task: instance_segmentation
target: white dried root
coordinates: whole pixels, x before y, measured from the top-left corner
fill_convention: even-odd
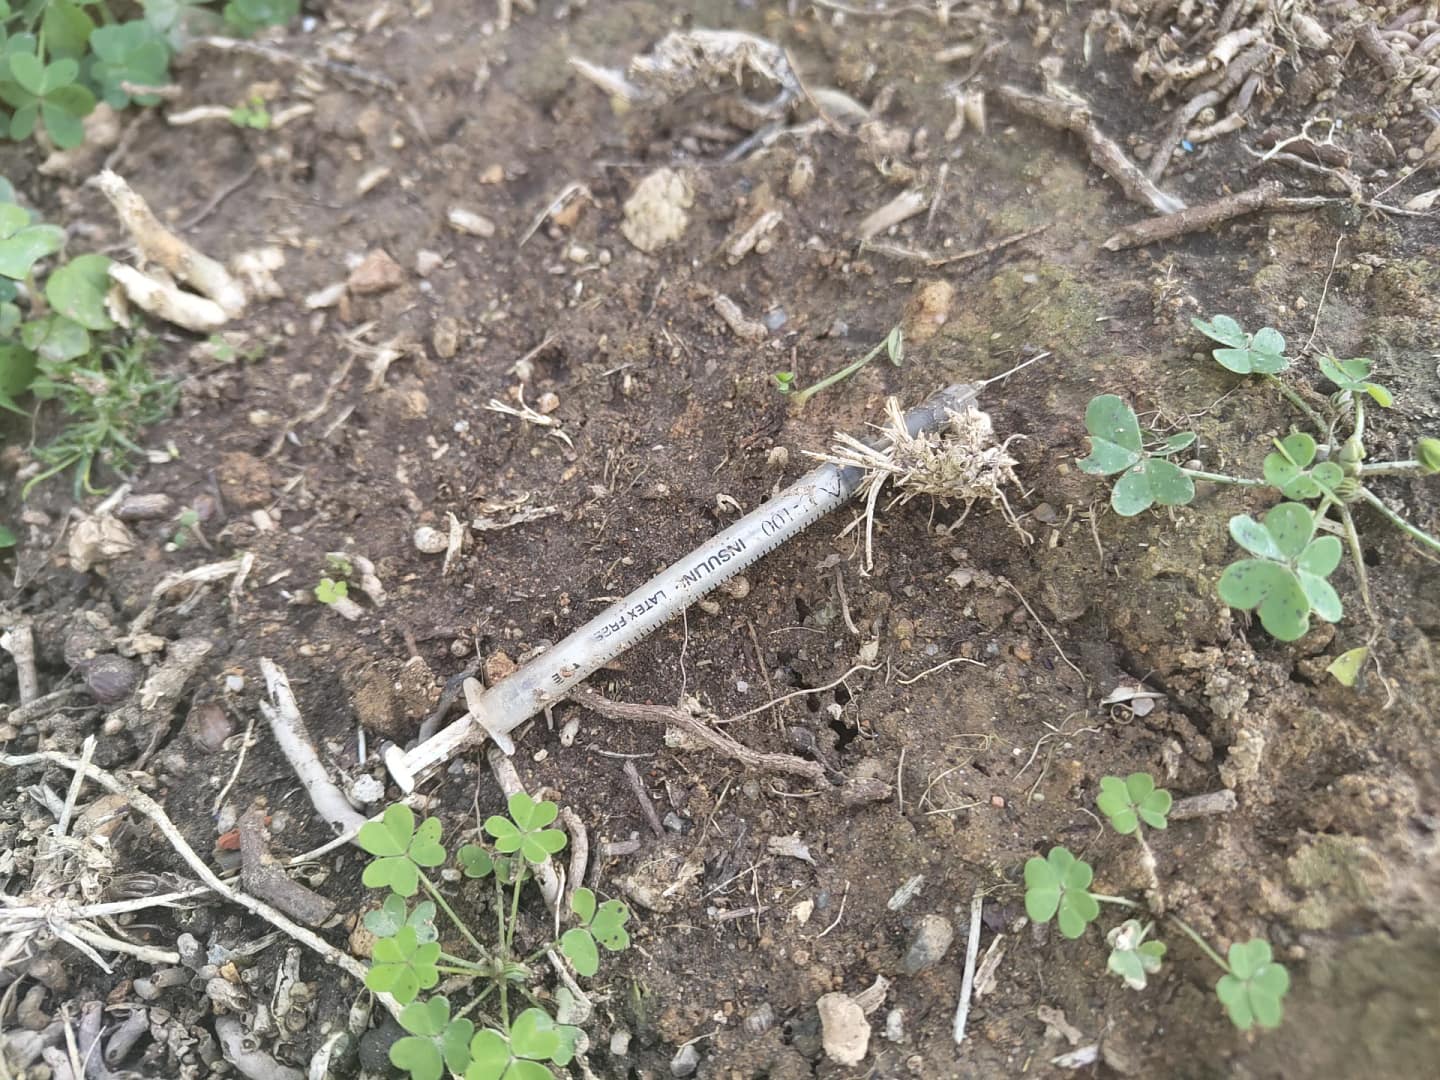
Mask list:
[[[228,318],[238,316],[246,307],[247,299],[244,289],[221,263],[197,251],[186,241],[169,230],[159,221],[143,198],[134,191],[122,177],[107,168],[97,176],[98,186],[114,207],[122,223],[135,241],[143,259],[156,264],[174,278],[188,284],[217,305]],[[143,308],[144,303],[132,293],[132,299]]]
[[[163,280],[145,274],[127,265],[112,261],[108,274],[120,287],[130,302],[156,317],[186,329],[201,333],[210,333],[226,325],[231,318],[222,307],[214,301],[179,288],[167,277]]]
[[[881,489],[887,481],[893,481],[897,494],[888,506],[903,505],[918,496],[927,495],[945,502],[956,499],[964,503],[964,512],[948,529],[953,530],[965,521],[973,505],[980,500],[998,508],[1005,521],[1029,542],[1006,498],[1004,487],[1020,487],[1014,468],[1019,462],[1008,453],[1009,443],[1024,436],[1014,435],[998,442],[990,415],[972,405],[950,414],[949,423],[937,431],[910,435],[898,399],[891,397],[886,404],[886,422],[878,429],[889,445],[878,449],[846,433],[837,433],[829,451],[808,455],[835,465],[860,468],[865,474],[857,493],[865,496],[865,510],[841,534],[848,533],[864,521],[866,528],[866,569],[873,565],[873,518]]]

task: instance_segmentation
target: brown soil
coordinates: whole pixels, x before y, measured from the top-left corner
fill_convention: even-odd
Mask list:
[[[63,481],[39,489],[8,605],[33,615],[44,686],[59,685],[66,633],[85,609],[124,625],[163,574],[249,551],[256,563],[234,609],[221,586],[155,620],[153,634],[215,644],[168,729],[128,728],[102,736],[96,762],[123,771],[155,739],[154,788],[197,851],[215,848],[214,798],[235,767],[234,752],[202,753],[180,721],[201,702],[223,701],[239,731],[258,712],[260,656],[284,665],[323,757],[338,773],[384,775],[374,756],[358,767],[356,734],[405,742],[466,662],[550,644],[809,467],[803,454],[949,382],[987,377],[1042,349],[1054,354],[983,398],[1020,461],[1023,543],[995,512],[915,503],[880,517],[869,575],[839,514],[749,571],[750,593],[665,628],[591,681],[615,699],[672,703],[690,693],[723,717],[842,675],[875,628],[880,666],[728,728],[755,749],[794,752],[798,730],[842,771],[895,783],[890,800],[860,807],[706,753],[667,750],[658,730],[616,726],[566,704],[520,739],[520,775],[580,815],[594,843],[647,832],[615,755],[633,755],[674,832],[600,868],[599,892],[686,880],[659,911],[635,905],[635,950],[601,971],[591,1066],[600,1077],[663,1076],[679,1044],[700,1038],[703,1077],[1065,1075],[1048,1062],[1071,1048],[1037,1011],[1057,1008],[1102,1054],[1092,1076],[1418,1077],[1440,1048],[1435,857],[1440,576],[1434,562],[1368,511],[1358,511],[1381,617],[1380,674],[1349,691],[1323,668],[1367,633],[1349,565],[1336,575],[1350,617],[1285,647],[1218,602],[1213,580],[1232,555],[1224,521],[1268,499],[1206,487],[1192,507],[1125,520],[1108,511],[1104,487],[1077,470],[1089,397],[1115,391],[1164,425],[1195,427],[1205,466],[1251,470],[1293,419],[1283,401],[1201,359],[1189,317],[1223,311],[1305,342],[1329,279],[1316,342],[1342,355],[1371,355],[1401,404],[1375,421],[1374,456],[1403,458],[1440,415],[1434,221],[1349,209],[1251,217],[1183,241],[1112,255],[1097,242],[1144,214],[1085,160],[1079,142],[992,110],[990,130],[947,145],[949,69],[927,60],[948,38],[929,17],[832,22],[776,4],[547,3],[499,33],[472,4],[440,2],[354,34],[346,61],[395,81],[394,92],[339,75],[202,51],[182,74],[186,102],[243,102],[254,83],[280,82],[272,109],[310,99],[314,113],[274,133],[143,120],[117,169],[156,206],[184,218],[254,168],[254,174],[187,235],[216,256],[277,242],[286,296],[246,315],[241,356],[228,364],[194,357],[180,334],[164,335],[159,362],[185,380],[182,410],[149,437],[178,455],[135,476],[134,487],[211,511],[200,524],[210,546],[167,550],[171,521],[139,523],[137,551],[83,576],[49,549],[70,506]],[[789,46],[807,80],[869,99],[893,85],[887,124],[929,131],[928,169],[949,162],[941,207],[902,226],[894,242],[955,253],[1039,224],[1047,230],[1014,246],[934,271],[855,247],[854,224],[899,192],[854,139],[829,132],[723,164],[739,138],[729,89],[620,113],[565,62],[571,53],[618,66],[676,25],[761,32]],[[1062,842],[1096,864],[1098,891],[1139,896],[1146,884],[1134,844],[1104,832],[1091,811],[1100,776],[1148,769],[1178,796],[1235,788],[1240,808],[1151,835],[1171,907],[1219,946],[1263,934],[1295,976],[1284,1028],[1251,1038],[1234,1031],[1213,999],[1214,968],[1177,933],[1164,971],[1140,994],[1108,975],[1097,931],[1074,943],[1021,920],[1023,860]],[[877,343],[930,278],[955,285],[953,312],[936,334],[792,411],[769,379],[779,369],[807,384]],[[261,723],[227,803],[239,811],[262,795],[282,820],[276,854],[306,851],[329,837]],[[893,981],[864,1066],[846,1071],[823,1057],[814,1002],[827,991],[861,991],[882,973]],[[695,189],[684,238],[648,256],[622,236],[623,202],[659,166],[681,169]],[[950,1037],[972,894],[989,890],[982,949],[1003,932],[1006,953],[960,1047]],[[333,550],[369,557],[388,595],[355,623],[294,599],[322,576]],[[513,528],[472,533],[450,577],[411,541],[416,526],[476,518],[520,497],[556,512]],[[1066,68],[1110,131],[1161,128],[1168,119],[1137,104],[1124,62]],[[502,801],[478,756],[426,784],[429,807],[458,836]],[[18,161],[9,177],[104,245],[121,239],[98,192],[43,180]],[[301,303],[378,248],[405,271],[399,287],[315,313]],[[320,984],[312,1022],[281,1051],[302,1064],[357,991],[303,955],[302,977]],[[1170,187],[1195,202],[1249,184],[1234,146],[1213,145]],[[484,407],[516,388],[515,361],[530,354],[527,401],[554,393],[567,442]],[[316,887],[340,906],[332,942],[370,901],[354,851],[325,859]],[[919,919],[949,917],[958,940],[941,965],[910,978],[899,967]],[[710,306],[713,292],[784,321],[762,345],[739,340]],[[728,263],[725,240],[769,205],[784,213],[770,250]],[[159,839],[138,826],[120,849],[123,872],[181,870]],[[69,953],[78,1001],[113,992],[148,966],[121,957],[113,979]],[[1382,490],[1422,526],[1440,523],[1434,486],[1397,478]],[[1117,683],[1141,681],[1166,697],[1144,718],[1097,704]],[[997,75],[1032,84],[1036,56],[1019,17]],[[376,380],[348,341],[364,323],[369,345],[397,341],[404,354]],[[264,929],[219,906],[188,918],[241,940]],[[445,224],[454,205],[493,219],[494,236],[464,236]],[[46,745],[72,751],[100,719],[93,711],[51,733]],[[560,222],[533,223],[569,183],[589,191]],[[768,839],[798,832],[814,864],[766,853]],[[377,4],[328,3],[328,16],[360,28]],[[787,185],[801,152],[814,159],[815,184],[797,197]],[[172,941],[177,925],[160,911],[132,933]],[[253,984],[264,998],[285,949],[263,954]],[[1080,17],[1043,49],[1078,56]],[[741,1020],[768,1002],[776,1025],[757,1036]],[[886,1011],[903,1009],[904,1041],[882,1038]],[[886,903],[915,874],[924,885],[900,911]],[[624,1060],[605,1049],[620,1026],[636,1035]],[[8,837],[33,810],[7,800]],[[389,176],[360,196],[359,177],[383,165]],[[413,268],[427,249],[444,261],[423,279]],[[557,731],[577,714],[581,736],[564,748]],[[1324,394],[1311,364],[1295,380]]]

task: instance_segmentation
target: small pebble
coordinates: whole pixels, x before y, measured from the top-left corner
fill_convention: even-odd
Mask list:
[[[920,919],[916,934],[902,963],[902,969],[906,975],[915,975],[932,967],[945,957],[954,939],[954,929],[949,920],[940,915],[928,914]]]
[[[447,214],[447,222],[453,229],[464,234],[485,238],[492,237],[496,231],[496,223],[483,215],[460,207],[450,208]]]
[[[775,1017],[773,1008],[769,1002],[763,1002],[758,1006],[745,1018],[744,1023],[745,1030],[750,1034],[756,1036],[762,1035],[774,1025]]]
[[[414,531],[413,542],[418,551],[428,554],[437,554],[447,550],[448,540],[446,534],[430,526],[421,526]]]
[[[443,265],[443,256],[431,250],[423,249],[417,252],[415,263],[415,271],[418,276],[425,278]]]
[[[137,662],[115,655],[98,656],[87,665],[84,675],[86,688],[100,705],[114,705],[126,699],[138,687],[143,671]]]
[[[676,1053],[670,1063],[670,1071],[673,1076],[679,1078],[689,1077],[697,1071],[700,1060],[699,1052],[693,1044],[687,1044]]]
[[[784,309],[778,307],[770,310],[762,316],[762,322],[771,332],[780,330],[788,321],[788,316]]]
[[[886,1018],[884,1033],[884,1037],[891,1042],[899,1043],[904,1041],[905,1035],[903,1022],[904,1018],[904,1013],[902,1008],[897,1007],[890,1010]]]
[[[617,1030],[612,1034],[609,1045],[610,1053],[617,1057],[627,1056],[631,1038],[630,1032],[622,1028]]]
[[[555,412],[560,407],[560,400],[557,394],[553,392],[546,392],[541,395],[536,403],[536,408],[541,414],[548,415]]]
[[[580,720],[577,716],[567,719],[561,730],[560,737],[560,742],[563,747],[569,747],[573,745],[578,734],[580,726]]]

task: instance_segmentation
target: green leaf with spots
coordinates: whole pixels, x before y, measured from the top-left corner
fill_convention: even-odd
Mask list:
[[[1342,469],[1333,462],[1322,462],[1311,468],[1317,453],[1316,441],[1306,433],[1296,432],[1276,441],[1276,450],[1265,457],[1263,464],[1263,471],[1266,482],[1280,490],[1286,499],[1312,499],[1331,492],[1345,478]]]
[[[1147,457],[1129,470],[1115,483],[1111,500],[1113,509],[1123,517],[1135,516],[1155,505],[1172,506],[1188,505],[1195,497],[1195,487],[1191,478],[1172,462],[1158,457]]]
[[[1246,515],[1231,518],[1230,531],[1237,543],[1257,557],[1233,562],[1222,574],[1218,587],[1220,598],[1229,605],[1243,610],[1256,610],[1265,629],[1279,640],[1294,641],[1308,633],[1310,614],[1335,623],[1344,612],[1338,595],[1326,579],[1336,568],[1344,551],[1338,538],[1331,536],[1314,538],[1315,520],[1309,509],[1298,503],[1283,503],[1271,509],[1260,523]]]
[[[1143,458],[1142,438],[1138,421],[1133,410],[1124,400],[1115,395],[1100,395],[1091,399],[1086,409],[1085,422],[1091,441],[1091,453],[1077,463],[1084,472],[1094,475],[1111,475],[1125,471]]]

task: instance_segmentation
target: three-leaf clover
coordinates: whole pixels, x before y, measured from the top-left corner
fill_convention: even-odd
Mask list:
[[[392,891],[385,899],[380,909],[367,912],[363,919],[363,926],[378,938],[392,937],[403,927],[408,925],[415,930],[418,942],[425,943],[438,940],[438,931],[434,924],[436,905],[431,901],[421,901],[413,911],[408,912],[404,898]]]
[[[446,852],[440,842],[441,824],[437,818],[427,818],[416,830],[413,811],[405,804],[396,804],[387,808],[380,821],[367,821],[357,834],[357,841],[364,850],[377,857],[366,866],[362,876],[365,886],[373,888],[389,888],[403,897],[413,896],[419,887],[420,867],[434,867],[445,863]]]
[[[1077,858],[1062,845],[1051,849],[1047,858],[1032,857],[1025,865],[1024,878],[1026,886],[1025,901],[1027,915],[1038,924],[1047,922],[1058,913],[1058,924],[1063,936],[1073,939],[1081,936],[1087,924],[1099,916],[1099,904],[1087,890],[1094,876],[1089,864]]]
[[[1372,361],[1364,358],[1340,360],[1330,356],[1321,356],[1317,362],[1323,375],[1343,391],[1354,393],[1366,393],[1380,406],[1387,408],[1393,404],[1393,396],[1387,388],[1368,379],[1373,366]]]
[[[1210,322],[1192,317],[1192,325],[1208,337],[1226,347],[1212,350],[1212,356],[1225,368],[1239,374],[1277,374],[1285,370],[1289,363],[1284,355],[1285,339],[1279,331],[1269,327],[1262,328],[1253,335],[1245,333],[1232,317],[1217,314]]]
[[[1288,502],[1273,507],[1259,523],[1246,514],[1230,518],[1230,532],[1235,541],[1255,556],[1230,564],[1222,574],[1218,584],[1219,595],[1226,604],[1244,610],[1257,609],[1264,628],[1280,641],[1295,641],[1308,632],[1311,613],[1331,623],[1342,617],[1342,604],[1333,587],[1325,579],[1337,568],[1343,552],[1340,540],[1332,535],[1314,538],[1315,518],[1303,504]]]
[[[455,1073],[463,1073],[470,1063],[470,1045],[474,1032],[474,1023],[466,1018],[451,1019],[449,1000],[441,994],[422,1002],[412,1002],[403,1008],[399,1017],[400,1025],[411,1034],[398,1040],[389,1049],[390,1060],[397,1067],[408,1071],[413,1080],[439,1080],[447,1069]]]
[[[15,109],[10,119],[10,137],[17,141],[28,138],[34,130],[38,119],[43,120],[46,130],[57,147],[67,149],[80,145],[84,137],[82,120],[96,105],[92,92],[77,81],[81,69],[77,60],[65,56],[45,64],[38,52],[16,51],[6,57],[5,71],[0,71],[0,96]]]
[[[558,816],[558,807],[553,802],[543,801],[537,802],[524,792],[517,792],[508,799],[509,818],[498,815],[491,816],[484,824],[485,831],[495,839],[497,849],[504,854],[519,852],[529,863],[538,864],[563,849],[567,841],[565,833],[559,829],[547,828]]]
[[[1129,987],[1138,990],[1146,989],[1148,975],[1159,972],[1167,947],[1162,942],[1144,940],[1152,926],[1141,924],[1139,920],[1130,919],[1110,931],[1106,939],[1111,949],[1107,965],[1108,969],[1122,978]]]
[[[1263,471],[1266,482],[1280,490],[1285,498],[1295,500],[1312,499],[1333,491],[1344,479],[1344,472],[1338,464],[1328,461],[1322,462],[1310,468],[1316,457],[1317,448],[1315,440],[1304,432],[1295,432],[1275,442],[1277,450],[1267,455],[1263,463]]]
[[[56,226],[31,223],[31,213],[12,202],[0,202],[0,277],[24,281],[36,261],[60,250],[64,240],[64,231]]]
[[[629,907],[617,900],[610,900],[597,907],[596,895],[588,888],[576,889],[571,901],[572,910],[580,920],[581,925],[567,930],[560,940],[561,949],[580,975],[588,977],[597,973],[599,966],[599,955],[596,942],[613,952],[620,951],[628,947],[630,940],[625,924],[629,917]]]
[[[1103,776],[1100,781],[1101,792],[1097,798],[1097,806],[1119,834],[1128,835],[1135,832],[1141,821],[1153,828],[1164,830],[1167,826],[1166,816],[1172,804],[1171,794],[1165,789],[1157,789],[1150,773],[1136,772],[1123,779],[1115,776]]]
[[[573,1041],[544,1010],[537,1008],[523,1010],[510,1026],[509,1037],[494,1029],[484,1029],[474,1037],[470,1046],[470,1064],[464,1074],[465,1080],[552,1080],[554,1074],[540,1062],[553,1061],[561,1065],[567,1065],[573,1055]]]
[[[1165,456],[1186,448],[1195,440],[1192,432],[1179,433],[1170,437],[1153,453],[1146,451],[1140,426],[1133,410],[1124,400],[1114,395],[1097,395],[1086,405],[1085,422],[1091,441],[1091,453],[1077,462],[1082,471],[1094,475],[1122,474],[1113,487],[1111,505],[1120,516],[1134,516],[1156,504],[1176,506],[1185,505],[1194,500],[1195,490],[1193,480]]]
[[[1264,1028],[1278,1028],[1283,1015],[1283,999],[1289,988],[1290,978],[1284,966],[1273,960],[1271,946],[1264,939],[1253,939],[1249,942],[1232,944],[1228,952],[1229,972],[1216,983],[1215,991],[1235,1026],[1247,1032],[1257,1023]]]
[[[436,964],[441,950],[438,942],[420,942],[414,927],[404,925],[392,937],[378,939],[375,945],[372,964],[366,975],[366,987],[378,992],[389,992],[404,1005],[412,1002],[420,990],[435,986],[440,979]]]
[[[314,594],[317,601],[327,604],[333,604],[348,595],[348,584],[344,581],[337,581],[327,577],[322,577],[314,590]]]

